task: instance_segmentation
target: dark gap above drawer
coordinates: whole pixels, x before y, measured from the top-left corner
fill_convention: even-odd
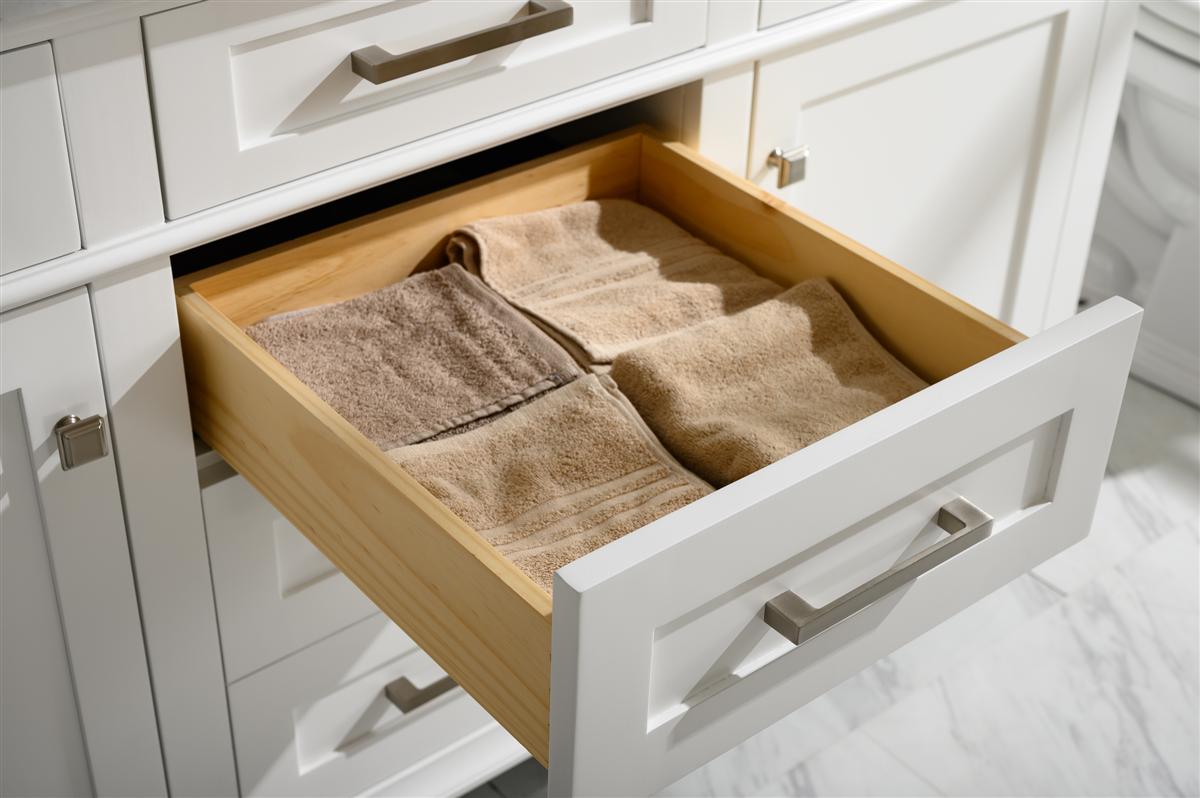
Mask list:
[[[646,121],[645,100],[616,107],[429,168],[231,235],[202,244],[171,256],[172,274],[178,277],[264,249],[485,175],[553,153],[596,137]]]

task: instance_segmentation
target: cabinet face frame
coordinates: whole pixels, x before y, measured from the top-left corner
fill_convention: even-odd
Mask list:
[[[622,742],[594,723],[604,685],[595,643],[620,624],[594,623],[584,614],[628,607],[604,591],[674,549],[684,553],[686,540],[719,537],[714,520],[810,476],[842,459],[858,469],[866,450],[915,426],[922,416],[962,406],[995,409],[985,397],[1000,376],[1016,374],[1112,327],[1119,343],[1129,338],[1137,313],[1119,302],[1054,340],[1022,343],[1022,335],[676,144],[665,144],[642,130],[612,136],[320,232],[176,281],[194,424],[200,434],[544,764],[553,757],[553,788],[564,792],[651,791],[691,758],[674,759],[662,768],[644,767],[645,752],[623,759]],[[638,198],[782,284],[825,275],[842,291],[866,326],[917,373],[942,384],[831,437],[578,561],[560,571],[555,590],[560,611],[552,614],[550,598],[242,332],[245,326],[273,314],[356,296],[443,262],[444,239],[458,226],[482,217],[523,212],[598,197]],[[1093,417],[1098,446],[1105,446],[1103,428],[1125,378],[1118,365],[1103,371]],[[721,744],[756,721],[745,715],[703,747]],[[1092,511],[1085,498],[1092,471],[1080,467],[1077,474],[1082,497],[1070,512]],[[919,612],[905,628],[915,634],[934,617]],[[1048,539],[1057,545],[1080,531],[1076,523]],[[551,629],[554,625],[554,699],[551,707]],[[1022,563],[1006,561],[1001,571],[1014,577]],[[704,591],[700,582],[675,584],[686,592]],[[614,756],[630,765],[622,774],[610,766]],[[601,658],[606,662],[630,652],[613,648]]]

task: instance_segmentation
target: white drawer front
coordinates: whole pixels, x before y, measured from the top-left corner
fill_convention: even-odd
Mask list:
[[[377,612],[377,608],[259,493],[220,461],[201,470],[202,499],[227,680],[235,681],[326,636]]]
[[[847,2],[850,0],[761,0],[759,11],[759,29],[764,28],[809,15]]]
[[[703,0],[573,0],[573,24],[522,41],[376,85],[353,73],[349,53],[375,44],[394,54],[408,53],[513,20],[530,9],[524,0],[440,0],[412,3],[385,2],[325,3],[250,0],[242,3],[204,2],[146,17],[145,31],[169,216],[174,218],[320,170],[530,103],[703,44],[707,7]]]
[[[493,719],[458,687],[404,713],[397,709],[384,694],[386,684],[406,676],[417,688],[439,681],[445,673],[403,633],[382,615],[376,615],[229,687],[229,699],[241,789],[246,796],[314,796],[353,795],[430,766],[432,758],[447,755],[498,729]],[[495,764],[480,760],[472,765],[484,772]],[[451,782],[463,781],[461,774],[455,774]]]
[[[3,54],[0,58],[0,234],[0,275],[74,251],[80,247],[78,220],[54,62],[50,44],[39,44]]]
[[[551,794],[642,794],[662,787],[824,692],[857,671],[1088,534],[1141,313],[1129,303],[1112,301],[1000,353],[559,570],[555,586],[551,728]],[[925,548],[940,534],[932,524],[940,506],[961,495],[995,518],[991,535],[797,647],[767,625],[762,616],[765,602],[788,590],[820,608]]]

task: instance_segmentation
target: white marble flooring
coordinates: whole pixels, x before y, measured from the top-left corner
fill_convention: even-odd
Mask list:
[[[902,796],[1200,796],[1200,538],[1200,411],[1138,382],[1130,382],[1092,532],[1087,539],[897,651],[784,720],[662,791],[665,796]],[[473,791],[468,798],[537,798],[545,795],[545,772],[531,760]]]

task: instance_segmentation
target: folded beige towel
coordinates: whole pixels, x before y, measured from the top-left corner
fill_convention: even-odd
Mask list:
[[[661,446],[608,377],[589,375],[532,401],[525,406],[482,427],[442,440],[397,448],[387,453],[431,492],[549,593],[555,571],[564,565],[712,491],[710,487],[681,467]]]
[[[449,260],[461,263],[512,303],[542,323],[586,363],[607,364],[621,351],[706,320],[734,313],[779,294],[780,287],[694,237],[657,212],[630,200],[589,201],[525,214],[481,220],[453,233],[448,246]]]
[[[610,374],[666,446],[686,466],[716,486],[726,485],[925,387],[924,383],[885,350],[864,328],[836,290],[822,279],[802,282],[775,298],[730,317],[710,321],[618,356]]]
[[[499,413],[544,391],[569,382],[581,373],[569,355],[480,281],[455,265],[411,276],[403,281],[347,301],[272,317],[249,327],[246,332],[347,420],[383,449],[419,441]]]

